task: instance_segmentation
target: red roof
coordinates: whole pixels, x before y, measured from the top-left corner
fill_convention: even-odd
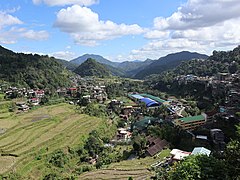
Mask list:
[[[153,156],[162,150],[168,143],[165,139],[161,140],[160,138],[159,138],[152,137],[148,138],[148,140],[150,144],[150,146],[147,150],[148,153],[152,156]]]
[[[212,116],[218,113],[218,112],[215,108],[214,110],[207,112],[204,113],[208,115],[206,116]]]
[[[31,100],[36,101],[34,100],[38,100],[38,98],[31,98]]]
[[[69,90],[77,90],[77,88],[69,88]]]
[[[38,93],[36,94],[44,94],[44,90],[38,90],[34,92]]]

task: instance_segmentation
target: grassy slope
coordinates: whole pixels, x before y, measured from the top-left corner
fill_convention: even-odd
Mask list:
[[[133,177],[133,179],[150,179],[152,172],[148,170],[152,164],[158,161],[161,161],[164,157],[169,156],[170,151],[168,148],[167,150],[163,150],[159,155],[160,156],[152,157],[148,157],[140,159],[128,160],[117,163],[114,163],[103,169],[85,173],[78,178],[83,179],[128,179],[128,177]]]
[[[30,177],[34,179],[44,174],[45,174],[45,156],[57,149],[69,146],[72,147],[82,144],[88,133],[102,124],[104,120],[88,116],[75,113],[73,106],[66,104],[59,104],[57,105],[47,106],[25,113],[18,115],[12,115],[5,119],[0,119],[0,128],[4,127],[8,129],[6,133],[0,136],[0,154],[13,154],[20,157],[4,156],[0,156],[0,173],[2,173],[11,170],[17,171],[17,173],[26,177]],[[37,160],[38,156],[44,157]]]

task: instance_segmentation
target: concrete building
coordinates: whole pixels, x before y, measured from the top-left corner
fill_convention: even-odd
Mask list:
[[[202,115],[194,116],[188,116],[190,117],[181,118],[174,120],[174,124],[177,126],[179,126],[183,129],[188,130],[192,130],[196,128],[205,124],[207,119],[207,115],[204,113],[200,114]]]

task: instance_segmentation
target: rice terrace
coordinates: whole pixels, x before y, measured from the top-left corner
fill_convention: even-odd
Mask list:
[[[151,0],[112,1],[94,0],[0,0],[0,180],[149,180],[219,180],[240,179],[240,30],[240,5],[239,0],[176,0],[169,1]]]
[[[44,172],[44,162],[41,163],[41,159],[36,157],[45,156],[57,149],[81,144],[88,133],[99,126],[104,121],[98,118],[77,114],[71,106],[67,104],[59,104],[50,106],[42,107],[25,114],[14,115],[4,119],[1,119],[0,124],[1,129],[9,128],[8,131],[0,136],[0,150],[1,154],[0,159],[1,162],[0,167],[0,174],[9,170],[16,170],[22,175],[26,175],[30,173],[33,177],[37,177],[40,169]]]

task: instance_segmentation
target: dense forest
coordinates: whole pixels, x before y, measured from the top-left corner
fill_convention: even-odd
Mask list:
[[[70,82],[68,77],[69,73],[55,58],[51,58],[47,56],[42,56],[35,54],[33,55],[31,54],[15,53],[0,46],[0,79],[14,84],[16,86],[24,86],[32,88],[48,88],[50,89],[60,87],[69,86]]]
[[[208,57],[207,55],[196,53],[194,53],[186,51],[183,51],[181,52],[170,54],[164,57],[159,58],[158,60],[154,61],[149,65],[139,72],[134,76],[135,78],[142,79],[150,75],[155,74],[161,74],[161,73],[174,68],[181,64],[183,62],[187,62],[193,59],[207,59]]]
[[[88,76],[105,77],[110,76],[110,71],[103,65],[97,62],[96,60],[90,58],[88,59],[74,70],[75,73],[80,74],[78,75],[85,77],[83,76]]]

